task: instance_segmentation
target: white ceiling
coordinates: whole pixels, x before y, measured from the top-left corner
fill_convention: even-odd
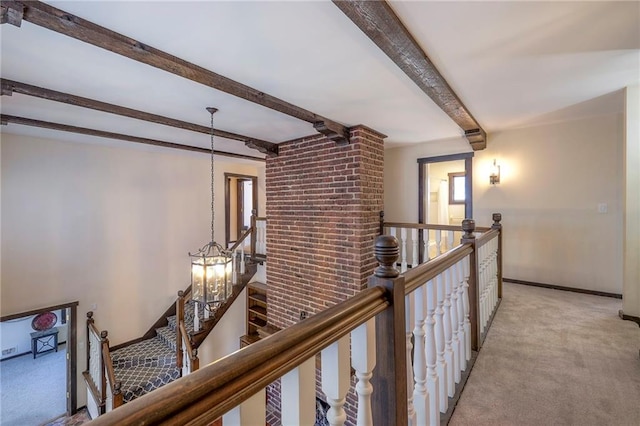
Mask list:
[[[459,136],[463,132],[330,1],[301,2],[51,1],[52,5],[235,80],[346,125],[364,124],[388,135],[387,146],[423,142]],[[442,2],[391,2],[392,7],[475,117],[488,132],[543,122],[619,112],[622,107],[620,88],[640,82],[640,2]],[[5,78],[209,126],[209,115],[204,108],[213,105],[221,110],[215,115],[215,128],[277,142],[315,133],[310,124],[31,24],[25,21],[20,29],[7,24],[1,26],[1,76]],[[203,147],[209,146],[208,136],[16,94],[2,97],[2,113]],[[1,132],[74,140],[85,138],[61,132],[9,124]],[[257,156],[262,155],[238,142],[216,138],[216,149]]]

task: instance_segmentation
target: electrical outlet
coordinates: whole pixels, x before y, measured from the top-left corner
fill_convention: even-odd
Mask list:
[[[92,303],[90,306],[90,310],[93,311],[97,310],[97,303]]]
[[[15,346],[10,348],[4,349],[2,351],[2,357],[7,356],[18,353],[17,352],[17,346]]]
[[[598,203],[597,207],[598,211],[598,213],[603,214],[604,214],[608,212],[608,205],[605,203]]]

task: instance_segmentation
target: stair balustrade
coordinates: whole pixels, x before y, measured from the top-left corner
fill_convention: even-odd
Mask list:
[[[181,424],[207,424],[223,416],[223,424],[263,424],[266,412],[264,388],[281,377],[281,409],[283,422],[287,424],[313,424],[315,414],[315,380],[316,356],[320,358],[321,387],[330,406],[326,417],[330,425],[343,425],[347,415],[344,406],[353,370],[357,379],[355,390],[359,399],[354,421],[358,425],[383,424],[396,425],[419,424],[439,425],[442,413],[450,414],[449,397],[460,390],[490,324],[487,318],[494,314],[501,296],[501,229],[499,216],[494,216],[494,227],[479,234],[472,219],[463,221],[461,244],[427,262],[400,272],[395,266],[402,263],[400,252],[403,243],[388,235],[377,237],[374,254],[379,264],[369,282],[369,287],[350,298],[298,323],[260,340],[95,420],[94,425]]]
[[[461,226],[430,224],[417,224],[394,222],[384,222],[383,217],[385,216],[381,212],[381,234],[385,234],[393,236],[397,238],[400,244],[400,260],[399,264],[401,272],[405,272],[409,268],[415,267],[432,259],[450,250],[456,246],[462,236]],[[475,232],[480,234],[489,231],[491,228],[478,227]]]

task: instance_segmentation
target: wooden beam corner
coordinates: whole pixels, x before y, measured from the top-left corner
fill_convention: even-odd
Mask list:
[[[338,145],[345,145],[349,144],[349,130],[345,127],[336,123],[327,121],[318,121],[314,123],[314,127],[317,131],[325,136],[334,142]]]
[[[17,27],[21,27],[21,25],[24,15],[24,6],[19,3],[11,1],[2,1],[0,8],[0,24],[8,23]]]
[[[278,145],[271,143],[265,143],[261,141],[253,139],[249,139],[245,141],[245,146],[249,147],[249,148],[257,150],[265,155],[273,157],[278,155]]]
[[[486,134],[484,130],[480,129],[469,130],[465,131],[465,136],[470,144],[474,151],[482,150],[486,148]]]

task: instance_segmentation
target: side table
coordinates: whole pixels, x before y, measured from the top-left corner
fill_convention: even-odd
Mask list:
[[[55,327],[48,330],[34,332],[30,333],[31,337],[31,343],[33,356],[34,360],[38,354],[46,353],[52,351],[58,351],[58,333],[59,331],[57,327]]]

